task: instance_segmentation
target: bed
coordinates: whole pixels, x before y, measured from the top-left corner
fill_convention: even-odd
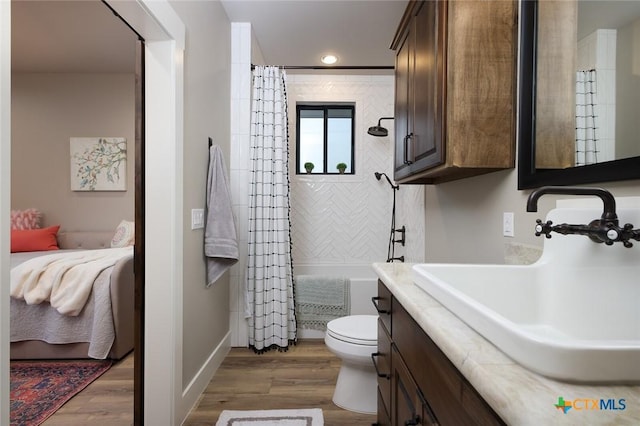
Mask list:
[[[121,258],[112,266],[101,272],[96,279],[85,305],[77,316],[62,315],[47,302],[29,305],[24,300],[11,297],[11,342],[10,351],[11,359],[43,359],[102,358],[120,359],[133,349],[134,339],[134,288],[133,255],[131,246],[131,254]],[[61,250],[11,253],[11,268],[15,267],[28,259],[52,253],[73,252],[109,248],[115,233],[107,231],[84,231],[80,232],[59,232],[56,239]]]

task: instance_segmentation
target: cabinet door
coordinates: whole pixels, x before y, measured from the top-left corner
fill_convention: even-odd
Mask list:
[[[395,118],[394,122],[395,136],[394,169],[394,178],[397,180],[408,175],[410,171],[409,165],[404,162],[408,159],[407,146],[407,136],[411,132],[410,113],[411,109],[409,104],[410,90],[410,69],[412,68],[413,60],[412,52],[413,46],[413,34],[407,32],[397,51],[395,69]]]
[[[391,339],[381,320],[379,320],[378,331],[378,350],[376,354],[372,355],[374,364],[378,378],[377,380],[379,393],[386,410],[389,411],[391,398],[391,368],[392,362],[391,358],[392,354],[391,349]]]
[[[502,421],[469,383],[464,379],[462,375],[439,348],[401,305],[394,300],[394,305],[392,323],[392,338],[393,342],[392,361],[395,367],[396,354],[399,353],[411,376],[419,388],[418,395],[424,396],[426,406],[433,410],[432,422],[436,417],[442,424],[451,425],[503,425]],[[422,417],[426,421],[429,417],[427,409]]]
[[[377,407],[377,422],[371,426],[392,426],[389,413],[388,414],[387,408],[382,400],[380,392],[378,392]]]
[[[415,44],[413,55],[412,84],[409,104],[413,106],[413,114],[409,153],[412,174],[442,164],[445,160],[444,128],[445,62],[446,58],[444,46],[446,32],[446,1],[428,1],[423,3],[414,19],[412,30],[414,34]]]
[[[445,162],[445,138],[444,125],[446,76],[445,71],[446,57],[445,53],[446,31],[446,1],[427,1],[417,3],[407,27],[404,37],[397,47],[395,77],[396,84],[395,115],[395,163],[394,178],[398,180]]]
[[[430,408],[422,396],[418,387],[415,382],[402,358],[394,344],[392,347],[392,425],[438,425],[437,421]]]

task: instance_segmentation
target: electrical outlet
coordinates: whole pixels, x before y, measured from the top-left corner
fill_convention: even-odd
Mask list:
[[[503,236],[508,237],[514,237],[514,213],[512,212],[504,212],[503,215]]]
[[[191,228],[192,230],[205,228],[204,227],[204,209],[192,209],[191,211],[192,217],[191,224]]]

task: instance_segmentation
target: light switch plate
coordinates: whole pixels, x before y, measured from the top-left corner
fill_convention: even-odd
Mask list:
[[[192,209],[191,212],[192,217],[191,222],[191,228],[192,230],[205,228],[204,227],[204,209]]]
[[[503,236],[508,237],[514,237],[514,213],[512,212],[504,212],[503,215]]]

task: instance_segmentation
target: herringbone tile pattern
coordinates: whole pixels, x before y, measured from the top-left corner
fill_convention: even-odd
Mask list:
[[[368,127],[377,123],[379,118],[393,116],[393,78],[354,76],[295,76],[288,81],[288,92],[290,103],[309,101],[356,102],[356,176],[294,176],[292,180],[292,233],[294,253],[294,263],[368,263],[385,260],[391,223],[392,191],[385,181],[377,181],[373,174],[377,171],[392,175],[392,137],[376,138],[365,133]],[[291,137],[295,141],[295,130],[291,124],[295,122],[295,110],[294,119],[290,119]],[[384,121],[383,125],[388,126],[392,135],[393,121]],[[294,151],[291,159],[295,159]]]

